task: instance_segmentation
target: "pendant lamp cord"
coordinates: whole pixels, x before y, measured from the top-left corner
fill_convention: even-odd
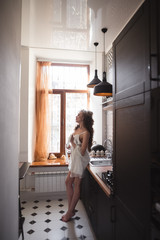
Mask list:
[[[103,46],[104,44],[104,57],[103,66],[104,64],[103,69],[103,75],[106,76],[105,67],[105,33],[106,33],[108,29],[106,28],[102,28],[101,30],[104,34],[104,38],[103,42],[104,40]]]
[[[97,69],[97,48],[95,44],[95,69]]]
[[[103,70],[105,73],[105,32],[104,35],[104,65]]]
[[[97,42],[94,43],[95,49],[95,68],[97,71],[97,47],[99,43]]]

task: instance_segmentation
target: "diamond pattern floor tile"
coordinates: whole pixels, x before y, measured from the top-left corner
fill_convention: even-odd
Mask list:
[[[60,198],[56,200],[48,199],[42,200],[36,199],[32,201],[22,201],[21,204],[22,209],[22,213],[25,218],[24,227],[24,232],[25,240],[74,240],[78,239],[83,240],[96,240],[96,239],[90,225],[88,218],[81,201],[78,202],[76,209],[76,213],[72,220],[66,223],[61,220],[61,218],[66,211],[68,204],[67,199]]]

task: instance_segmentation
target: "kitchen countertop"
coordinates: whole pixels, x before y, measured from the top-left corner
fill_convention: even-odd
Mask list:
[[[19,180],[23,179],[25,176],[27,172],[30,165],[28,162],[19,162]]]
[[[112,166],[105,166],[101,167],[97,166],[99,167],[91,166],[90,163],[87,167],[88,170],[95,180],[99,185],[108,197],[112,196],[111,195],[111,192],[109,188],[99,177],[96,173],[102,172],[106,172],[108,170],[112,170]]]

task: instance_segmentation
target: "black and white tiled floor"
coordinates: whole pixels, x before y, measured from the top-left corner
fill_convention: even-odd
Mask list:
[[[66,223],[61,220],[62,215],[66,212],[67,208],[67,199],[60,199],[54,200],[48,199],[46,200],[24,201],[21,202],[22,213],[25,218],[24,227],[23,226],[24,232],[24,239],[27,240],[74,240],[78,239],[82,240],[96,240],[96,239],[92,230],[86,213],[82,203],[80,199],[76,207],[76,213],[72,220]]]

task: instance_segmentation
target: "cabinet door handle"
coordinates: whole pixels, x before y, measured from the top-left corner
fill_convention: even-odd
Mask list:
[[[113,224],[116,220],[116,207],[115,206],[111,206],[111,210],[110,219]]]
[[[90,204],[88,208],[91,215],[92,214],[94,213],[94,209],[92,205]]]

